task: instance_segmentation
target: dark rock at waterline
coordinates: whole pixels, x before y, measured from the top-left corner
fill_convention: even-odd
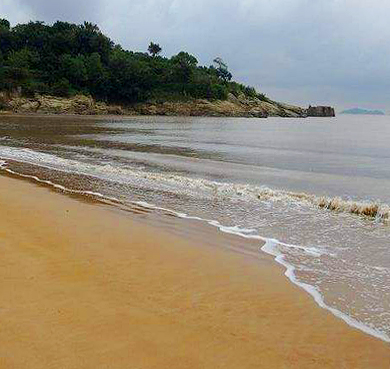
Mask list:
[[[325,106],[309,106],[309,108],[307,110],[307,116],[310,117],[335,117],[335,111],[333,107]]]

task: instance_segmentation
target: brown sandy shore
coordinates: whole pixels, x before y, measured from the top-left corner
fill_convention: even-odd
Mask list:
[[[364,368],[369,369],[390,368],[390,346],[347,325],[316,305],[310,297],[282,277],[283,270],[265,257],[256,257],[228,250],[242,241],[233,236],[226,236],[209,227],[173,218],[144,213],[130,214],[105,205],[82,201],[22,180],[0,176],[0,369],[91,368],[157,368]]]

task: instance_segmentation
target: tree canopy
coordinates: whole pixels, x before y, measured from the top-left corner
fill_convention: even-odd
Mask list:
[[[228,71],[228,67],[226,63],[219,57],[218,57],[212,61],[216,64],[217,68],[216,67],[217,73],[217,74],[220,78],[226,82],[231,80],[232,78],[232,74]]]
[[[161,53],[162,49],[159,44],[158,44],[151,42],[148,48],[149,53],[154,57]]]
[[[86,22],[80,25],[59,21],[51,25],[40,22],[31,22],[12,27],[6,19],[0,19],[0,90],[6,91],[21,90],[24,95],[49,94],[60,96],[68,96],[79,93],[86,94],[105,101],[130,103],[145,101],[149,99],[181,99],[185,98],[226,99],[229,92],[237,95],[241,93],[262,97],[253,89],[232,81],[232,76],[223,60],[219,57],[214,60],[215,66],[206,67],[198,65],[198,60],[192,55],[183,51],[169,58],[160,56],[162,49],[159,44],[151,42],[148,48],[149,53],[129,51],[116,44],[101,32],[97,25]]]

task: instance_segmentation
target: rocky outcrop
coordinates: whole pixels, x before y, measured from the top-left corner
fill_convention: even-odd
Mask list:
[[[147,115],[187,116],[202,116],[225,117],[251,117],[264,118],[268,116],[267,112],[258,105],[245,105],[231,99],[223,101],[218,100],[212,101],[199,99],[183,102],[173,102],[147,103],[137,104],[132,107],[136,114]]]
[[[307,110],[307,116],[310,117],[335,117],[335,112],[334,108],[327,106],[309,106],[309,108]]]
[[[42,96],[38,95],[33,98],[15,97],[10,99],[7,103],[8,109],[16,113],[30,113],[53,114],[67,114],[90,115],[101,115],[108,114],[109,109],[105,103],[96,102],[95,100],[90,97],[79,95],[69,98],[64,98],[49,96]]]
[[[290,105],[280,103],[273,101],[269,99],[261,100],[257,98],[249,98],[242,94],[237,97],[229,93],[228,101],[231,101],[242,108],[245,111],[254,112],[252,111],[262,112],[264,116],[296,117],[305,117],[305,109],[298,107]]]
[[[273,101],[269,99],[250,98],[242,94],[238,96],[229,93],[227,100],[213,100],[195,99],[184,101],[169,101],[161,102],[153,101],[126,106],[108,105],[103,102],[97,102],[91,97],[80,95],[69,98],[36,95],[33,99],[22,97],[18,94],[11,96],[0,93],[0,110],[4,110],[19,113],[62,114],[95,115],[154,115],[177,116],[200,116],[223,117],[244,117],[265,118],[269,116],[284,117],[329,116],[334,116],[334,109],[326,107],[310,107],[306,109]]]
[[[235,96],[229,93],[228,99],[223,101],[217,100],[213,101],[197,99],[185,102],[152,102],[133,105],[132,108],[134,114],[149,115],[187,116],[204,116],[227,117],[246,117],[265,118],[269,116],[292,117],[306,117],[306,110],[302,108],[290,105],[278,103],[271,100],[262,100],[255,98],[249,98],[244,95]]]

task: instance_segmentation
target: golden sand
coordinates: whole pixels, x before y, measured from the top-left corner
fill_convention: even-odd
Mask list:
[[[241,241],[233,236],[227,236],[205,226],[194,225],[187,221],[173,219],[157,221],[153,215],[125,213],[103,205],[87,203],[17,179],[0,177],[0,369],[87,368],[95,369],[188,368],[361,368],[369,369],[390,368],[390,345],[352,328],[315,304],[312,298],[291,284],[282,275],[284,271],[272,262],[227,250],[228,246]],[[183,229],[187,223],[189,231],[187,236]]]

